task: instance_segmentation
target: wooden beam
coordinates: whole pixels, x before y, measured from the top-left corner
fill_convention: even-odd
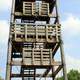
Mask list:
[[[19,77],[41,77],[42,74],[34,74],[36,75],[32,74],[11,74],[11,77],[16,77],[14,78]],[[49,75],[45,76],[48,77],[52,77],[50,73]],[[43,76],[42,76],[42,77],[46,78]]]
[[[60,65],[53,74],[55,74],[52,76],[56,76],[60,70],[61,70],[63,66],[61,65]]]
[[[40,77],[41,74],[35,74],[37,75],[31,74],[11,74],[11,77],[35,77],[33,76],[38,77]]]
[[[50,67],[43,73],[42,77],[46,77],[50,71],[51,67]]]
[[[59,47],[59,43],[56,43],[55,47],[53,49],[53,53],[52,56],[53,54],[53,58],[56,52]]]
[[[44,66],[42,67],[46,66],[50,66],[48,67],[53,66],[57,66],[61,65],[61,62],[59,61],[52,61],[52,65],[34,65],[36,64],[32,65],[34,64],[28,65],[26,65],[21,62],[23,61],[20,61],[16,60],[18,61],[13,61],[12,60],[11,65],[18,66],[22,65],[25,66],[35,66],[33,67],[37,66],[35,67],[40,66]]]

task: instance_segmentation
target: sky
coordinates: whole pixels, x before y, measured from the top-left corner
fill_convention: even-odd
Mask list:
[[[80,10],[79,8],[80,4],[80,0],[58,0],[58,7],[60,20],[62,27],[62,34],[64,45],[64,49],[66,62],[67,68],[67,73],[70,69],[74,69],[80,71]],[[1,75],[4,79],[5,77],[6,62],[7,58],[6,60],[7,56],[7,44],[9,32],[9,26],[10,18],[11,4],[11,0],[0,0],[0,77]]]

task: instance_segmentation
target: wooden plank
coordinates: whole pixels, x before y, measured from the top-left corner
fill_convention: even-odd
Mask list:
[[[35,64],[35,62],[39,62],[38,61],[34,61],[34,64],[35,66],[57,66],[61,65],[61,62],[57,61],[56,62],[52,61],[52,65],[48,64],[49,65],[43,64],[45,65],[37,64],[38,63]],[[22,65],[27,66],[33,66],[33,64],[31,64],[27,65],[19,61],[13,61],[12,60],[11,65],[18,66]]]
[[[20,66],[24,64],[20,61],[11,61],[11,64],[15,66]]]
[[[53,59],[52,64],[52,65],[57,66],[61,65],[63,64],[59,61],[54,61]]]

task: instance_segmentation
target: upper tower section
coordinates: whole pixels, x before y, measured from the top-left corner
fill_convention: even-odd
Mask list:
[[[15,18],[18,17],[18,18],[21,17],[24,19],[28,18],[27,19],[29,20],[30,18],[30,20],[36,18],[34,17],[39,17],[35,20],[39,19],[37,20],[42,21],[43,18],[44,22],[46,20],[47,22],[50,18],[51,17],[55,17],[56,16],[56,12],[55,5],[56,0],[15,0],[15,11],[14,15],[15,13]],[[44,20],[44,18],[45,18],[45,19]]]

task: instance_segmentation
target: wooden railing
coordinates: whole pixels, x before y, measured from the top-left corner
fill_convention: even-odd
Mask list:
[[[52,63],[52,50],[50,49],[31,49],[23,48],[23,64],[26,65],[51,65]]]
[[[60,37],[60,26],[58,25],[50,25],[46,24],[48,25],[43,25],[29,24],[21,24],[23,25],[19,24],[16,24],[14,28],[12,28],[12,32],[13,36],[12,35],[13,40],[23,42],[21,41],[30,42],[54,42],[58,41],[59,37]]]
[[[49,16],[49,3],[41,3],[29,2],[23,2],[23,14],[29,16],[33,15],[34,16]]]

